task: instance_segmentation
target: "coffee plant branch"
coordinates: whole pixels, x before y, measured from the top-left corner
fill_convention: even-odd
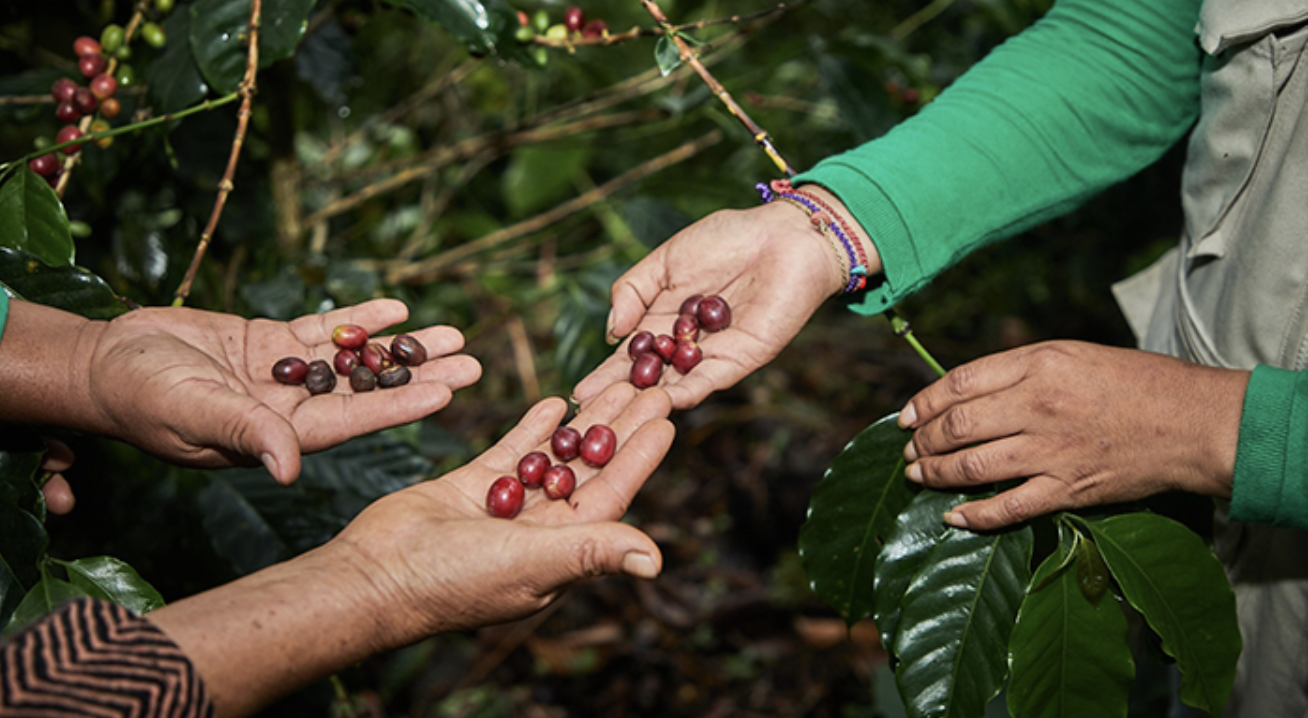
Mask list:
[[[723,137],[721,130],[714,130],[668,152],[647,161],[602,184],[535,216],[491,233],[471,242],[459,245],[428,259],[418,262],[364,260],[357,263],[364,268],[386,270],[388,283],[419,283],[432,281],[451,265],[469,257],[531,234],[609,197],[618,191],[651,175],[688,159],[721,141]]]
[[[249,24],[247,63],[245,73],[237,91],[241,98],[241,105],[237,114],[237,125],[226,169],[220,183],[212,212],[201,235],[189,267],[174,296],[173,306],[180,306],[184,304],[222,213],[226,200],[233,188],[233,178],[243,145],[251,111],[252,99],[256,91],[256,79],[258,67],[258,47],[262,0],[252,0]]]
[[[896,42],[901,42],[918,29],[938,16],[954,3],[954,0],[935,0],[929,4],[901,22],[889,32],[889,37]]]
[[[581,46],[607,46],[646,37],[654,37],[702,29],[713,26],[745,23],[765,19],[772,19],[805,4],[809,0],[797,0],[789,3],[783,2],[772,7],[750,13],[733,15],[720,18],[702,20],[686,24],[651,27],[634,26],[629,30],[621,32],[608,32],[596,37],[582,37],[558,39],[549,38],[545,35],[537,35],[531,40],[534,44],[557,49],[561,48],[569,50]]]

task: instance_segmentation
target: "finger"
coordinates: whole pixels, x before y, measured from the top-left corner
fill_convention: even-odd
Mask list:
[[[1015,435],[1030,427],[1034,418],[1023,410],[1024,405],[1015,400],[1012,392],[1004,392],[955,403],[931,419],[919,422],[905,451],[905,458],[911,461],[924,457],[946,455],[966,447]]]
[[[473,357],[465,355],[454,355],[427,361],[419,366],[411,368],[412,376],[411,383],[435,382],[445,385],[453,392],[476,383],[480,379],[482,371],[480,363]]]
[[[391,326],[405,321],[408,317],[408,307],[401,301],[392,299],[377,299],[323,313],[305,316],[294,319],[286,325],[296,339],[308,347],[330,342],[332,333],[336,327],[345,324],[355,324],[361,326],[371,335],[382,331]],[[257,323],[268,320],[253,320]]]
[[[525,564],[533,575],[526,582],[557,590],[579,580],[615,574],[625,574],[635,577],[649,579],[655,578],[662,569],[662,556],[656,544],[646,534],[631,526],[620,523],[589,523],[550,528],[536,532],[532,539],[532,554],[536,559]]]
[[[225,455],[233,454],[263,463],[275,480],[283,484],[291,484],[298,476],[301,468],[299,435],[288,420],[265,404],[249,396],[215,386],[206,391],[195,391],[196,406],[203,407],[203,411],[184,412],[178,425],[172,427],[183,443],[198,449],[213,449]]]
[[[660,247],[619,278],[611,289],[611,310],[606,329],[606,336],[611,344],[616,344],[619,338],[627,336],[635,329],[663,292],[666,275],[666,268],[663,261],[665,253]]]
[[[1025,376],[1024,351],[1020,349],[984,357],[956,368],[911,398],[900,413],[898,422],[901,427],[914,428],[937,417],[951,407],[966,401],[1013,386]]]
[[[62,474],[57,473],[50,476],[41,488],[48,513],[58,515],[65,515],[71,512],[75,505],[75,497],[68,482]]]
[[[414,381],[399,387],[360,393],[351,392],[338,381],[338,391],[309,397],[298,404],[291,413],[291,421],[306,452],[316,452],[339,444],[356,437],[419,420],[447,406],[454,396],[449,386],[438,381]]]
[[[1026,521],[1052,512],[1077,507],[1063,483],[1048,477],[1035,477],[1017,486],[990,498],[962,503],[945,513],[943,520],[951,526],[978,531],[994,530]]]
[[[42,460],[41,467],[44,471],[59,472],[69,469],[75,461],[75,456],[72,450],[64,442],[48,437],[41,437],[47,448]]]
[[[578,404],[584,408],[607,388],[615,384],[629,382],[632,362],[627,353],[625,344],[578,383],[572,393],[572,397]]]
[[[939,456],[926,456],[906,465],[905,474],[910,480],[934,489],[949,489],[970,487],[1030,476],[1033,472],[1023,457],[1029,455],[1032,441],[1027,437],[1019,436],[984,443]]]
[[[474,463],[480,464],[496,476],[513,473],[521,456],[539,449],[549,438],[562,422],[568,411],[567,402],[557,397],[549,397],[535,404],[512,429],[491,448],[478,457]]]
[[[432,326],[410,332],[408,334],[419,341],[426,350],[429,359],[455,354],[463,349],[465,344],[464,335],[457,329],[447,326]],[[378,337],[377,339],[389,347],[394,336]]]

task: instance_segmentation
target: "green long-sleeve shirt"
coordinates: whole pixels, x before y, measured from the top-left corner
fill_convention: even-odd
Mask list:
[[[1200,52],[1194,36],[1201,0],[1061,0],[1038,22],[991,53],[918,114],[879,139],[826,160],[796,180],[819,183],[838,195],[873,239],[884,265],[884,278],[851,308],[866,315],[883,311],[974,250],[1071,210],[1093,195],[1143,169],[1183,137],[1199,113]],[[1231,518],[1308,529],[1308,391],[1308,376],[1295,372],[1260,366],[1253,374],[1245,400],[1235,472]]]

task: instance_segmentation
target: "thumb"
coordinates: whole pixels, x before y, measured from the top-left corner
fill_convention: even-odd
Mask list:
[[[659,279],[664,273],[661,250],[656,251],[624,274],[615,282],[611,290],[611,309],[606,327],[606,337],[610,344],[616,344],[635,329],[662,290]]]
[[[301,470],[301,449],[298,434],[288,420],[265,404],[249,396],[226,391],[221,391],[209,396],[203,411],[189,413],[183,436],[195,446],[214,450],[226,454],[257,459],[262,463],[277,482],[285,485],[294,482]]]
[[[569,525],[553,529],[538,537],[534,553],[536,557],[535,569],[541,572],[541,578],[559,588],[579,580],[609,575],[624,574],[638,578],[653,579],[661,572],[662,558],[657,545],[645,534],[632,526],[616,522]]]

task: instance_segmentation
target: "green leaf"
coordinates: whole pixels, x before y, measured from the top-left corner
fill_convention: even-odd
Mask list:
[[[513,217],[522,217],[545,208],[553,203],[574,193],[574,176],[586,166],[590,158],[592,145],[562,146],[527,145],[514,150],[507,168],[501,178],[504,196]]]
[[[894,529],[897,516],[908,506],[918,488],[904,478],[903,449],[911,434],[896,425],[897,414],[891,414],[868,427],[850,442],[834,460],[811,496],[807,518],[800,531],[798,550],[811,586],[820,599],[839,612],[850,626],[873,612],[873,572],[877,556],[886,538]]]
[[[244,77],[248,61],[248,45],[251,4],[248,0],[199,0],[191,5],[189,39],[195,61],[203,76],[218,94],[228,94],[236,90]],[[314,4],[314,0],[264,0],[262,4],[259,31],[259,67],[266,67],[274,61],[292,56],[306,29],[308,15]]]
[[[1031,582],[1034,587],[1022,604],[1009,644],[1011,677],[1006,697],[1011,715],[1026,718],[1125,718],[1128,712],[1130,687],[1135,674],[1125,615],[1115,600],[1092,602],[1083,594],[1079,573],[1065,562],[1070,552],[1062,546],[1042,563]],[[1082,540],[1077,549],[1096,551],[1091,542]]]
[[[0,187],[0,247],[25,251],[34,254],[47,264],[54,266],[64,266],[72,264],[74,257],[74,245],[64,208],[58,197],[46,181],[24,166],[14,173]]]
[[[35,255],[22,251],[0,248],[0,290],[30,301],[76,313],[90,319],[109,319],[125,312],[127,308],[105,281],[96,275],[76,266],[51,267],[43,262]]]
[[[88,596],[85,592],[72,584],[46,575],[25,595],[12,615],[4,630],[5,635],[11,634],[35,622],[51,612],[65,601]]]
[[[669,35],[663,35],[656,41],[655,52],[655,59],[663,77],[676,70],[682,63],[679,48]]]
[[[1089,528],[1110,571],[1130,603],[1138,610],[1161,639],[1164,652],[1175,658],[1183,679],[1179,694],[1184,703],[1214,715],[1221,715],[1233,685],[1236,665],[1242,646],[1235,610],[1235,598],[1220,562],[1200,537],[1178,522],[1150,513],[1131,513],[1096,521],[1079,520]]]
[[[24,596],[41,579],[39,567],[48,546],[48,536],[42,523],[30,512],[14,505],[0,505],[0,625],[5,625]]]
[[[516,45],[505,29],[508,25],[505,18],[511,16],[513,28],[517,26],[516,13],[507,4],[499,0],[484,2],[477,0],[385,0],[389,5],[413,11],[421,17],[438,23],[474,52],[482,53],[501,54],[500,48],[510,49]]]
[[[136,570],[121,560],[107,556],[100,556],[80,559],[69,562],[59,562],[67,571],[71,582],[90,596],[111,601],[140,616],[163,606],[164,600],[157,590],[140,576]]]
[[[161,54],[147,66],[148,92],[157,112],[176,112],[194,104],[209,94],[209,88],[191,50],[190,35],[190,14],[186,12],[175,12],[170,14],[164,25],[166,36],[175,39],[166,44]]]
[[[1007,674],[1007,648],[1013,625],[1029,582],[1033,532],[1030,526],[997,534],[981,534],[950,528],[931,552],[928,563],[904,594],[896,648],[900,662],[896,670],[897,683],[911,718],[970,718],[983,714],[987,703],[1000,692]]]
[[[904,594],[913,581],[928,564],[932,551],[949,527],[942,520],[943,513],[964,499],[963,495],[924,489],[898,516],[894,527],[876,560],[873,591],[874,617],[883,644],[888,652],[895,656],[895,642]]]

